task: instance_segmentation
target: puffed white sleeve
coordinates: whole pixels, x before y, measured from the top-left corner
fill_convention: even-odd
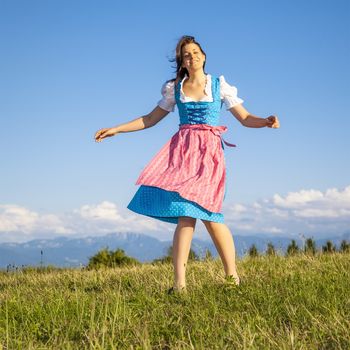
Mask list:
[[[236,105],[240,104],[244,102],[242,99],[237,96],[237,88],[227,83],[223,75],[219,76],[220,82],[220,91],[221,99],[224,103],[226,107],[226,110],[228,110]]]
[[[174,86],[174,81],[168,81],[163,84],[161,89],[162,99],[157,102],[158,106],[165,110],[169,112],[173,112],[176,103],[175,99]]]

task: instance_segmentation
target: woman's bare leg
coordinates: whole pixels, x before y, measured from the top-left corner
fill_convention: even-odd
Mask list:
[[[235,248],[233,238],[231,233],[229,229],[225,224],[202,220],[208,231],[214,243],[223,263],[226,276],[233,276],[239,284],[239,279],[236,268],[235,257]]]
[[[173,243],[173,254],[174,276],[174,287],[179,289],[186,286],[185,276],[187,263],[188,259],[193,235],[196,222],[196,219],[188,217],[180,217],[174,234]]]

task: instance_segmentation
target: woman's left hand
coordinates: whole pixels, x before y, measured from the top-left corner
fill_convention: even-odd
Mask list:
[[[272,115],[267,118],[266,117],[267,123],[267,125],[265,126],[272,128],[279,128],[280,124],[278,119],[277,116]]]

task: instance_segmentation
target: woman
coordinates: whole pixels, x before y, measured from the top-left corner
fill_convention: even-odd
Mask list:
[[[192,239],[197,219],[202,220],[212,239],[223,262],[227,282],[237,285],[241,282],[236,269],[234,243],[230,230],[225,224],[221,210],[225,192],[226,175],[224,153],[224,145],[233,146],[222,139],[221,135],[227,128],[219,125],[219,115],[223,102],[226,107],[243,126],[257,128],[263,127],[278,128],[279,122],[277,117],[260,118],[249,113],[242,105],[243,100],[238,97],[236,87],[228,85],[222,75],[218,78],[204,72],[206,54],[193,36],[183,36],[178,42],[176,48],[176,78],[164,83],[162,89],[163,97],[153,111],[146,115],[115,127],[102,129],[96,132],[95,139],[99,143],[105,138],[121,133],[141,130],[154,126],[174,109],[175,103],[179,109],[180,129],[144,169],[137,181],[140,187],[128,206],[130,210],[164,221],[177,224],[173,240],[174,285],[168,292],[186,291],[185,272]]]

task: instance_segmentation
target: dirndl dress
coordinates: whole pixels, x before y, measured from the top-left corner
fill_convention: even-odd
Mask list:
[[[180,102],[180,81],[175,86],[175,100],[178,108],[180,120],[179,129],[155,156],[143,170],[135,183],[140,186],[129,204],[128,209],[140,214],[167,222],[176,224],[179,217],[185,216],[220,223],[224,222],[224,217],[221,211],[225,193],[226,175],[224,149],[224,145],[235,146],[224,141],[221,136],[228,128],[219,125],[220,112],[222,105],[220,94],[220,83],[219,78],[212,76],[212,102]]]

